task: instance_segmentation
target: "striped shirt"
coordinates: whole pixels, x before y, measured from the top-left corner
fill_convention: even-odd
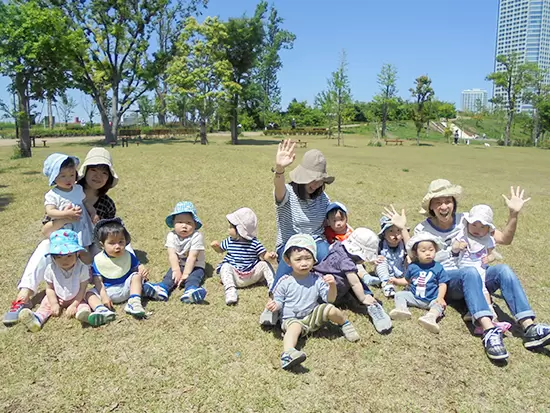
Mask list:
[[[286,191],[283,200],[276,204],[277,236],[276,247],[278,249],[285,244],[292,235],[301,233],[311,235],[316,241],[324,239],[324,223],[326,215],[326,210],[330,200],[324,191],[318,198],[302,200],[296,195],[291,185],[286,183]]]
[[[255,238],[251,240],[235,240],[229,237],[221,242],[220,247],[223,251],[227,252],[223,260],[219,265],[217,269],[218,273],[223,264],[227,263],[239,271],[244,272],[251,271],[260,260],[259,256],[267,251],[265,247]]]

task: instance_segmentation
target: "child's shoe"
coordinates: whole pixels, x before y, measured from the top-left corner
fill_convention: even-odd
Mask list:
[[[281,356],[281,368],[287,370],[295,366],[300,364],[305,361],[307,356],[304,352],[297,350],[293,348],[286,352],[283,352]]]
[[[546,324],[538,323],[540,324],[533,324],[527,327],[524,332],[524,344],[525,348],[531,350],[543,347],[550,344],[550,326]]]
[[[125,312],[137,318],[141,318],[145,317],[145,311],[142,305],[140,300],[134,300],[130,299],[127,303],[125,307]]]
[[[235,287],[234,287],[226,289],[225,292],[225,299],[226,305],[233,305],[237,303],[238,301],[238,295],[237,291]]]
[[[167,290],[165,287],[159,284],[152,284],[153,287],[156,291],[158,296],[158,300],[163,301],[168,301],[169,295],[168,291]]]
[[[383,293],[385,297],[390,298],[395,296],[395,289],[393,285],[388,283],[383,283],[382,287]]]
[[[260,325],[265,326],[274,326],[277,324],[279,317],[279,312],[277,311],[272,312],[266,309],[265,308],[260,316]]]
[[[11,304],[9,311],[4,314],[3,319],[3,325],[10,326],[15,324],[19,321],[18,318],[19,314],[22,309],[26,308],[27,304],[21,300],[14,300]]]
[[[385,333],[391,330],[392,326],[392,323],[390,318],[381,305],[377,302],[368,306],[367,307],[367,311],[371,318],[374,326],[377,331],[381,334]]]
[[[409,312],[411,311],[395,308],[394,309],[390,311],[389,315],[392,320],[406,320],[410,319],[413,315]]]
[[[91,312],[89,309],[85,308],[84,309],[78,310],[76,314],[75,318],[82,323],[87,324],[88,324],[88,319],[91,313]]]
[[[362,278],[363,284],[369,286],[380,286],[381,282],[379,278],[371,275],[369,274],[365,274]]]
[[[348,341],[353,342],[360,340],[360,337],[356,330],[351,322],[347,321],[341,326],[341,327],[343,335]]]
[[[440,332],[440,328],[437,322],[437,320],[438,314],[430,311],[426,314],[418,319],[420,325],[422,326],[429,331],[435,334],[437,334]]]
[[[191,288],[187,290],[185,290],[183,294],[180,298],[181,302],[186,303],[198,303],[203,302],[207,294],[207,290],[202,287],[197,287],[199,288]]]
[[[158,287],[157,286],[149,282],[145,282],[142,286],[142,296],[148,298],[155,300],[160,300],[159,292],[157,288],[154,287]]]
[[[116,316],[115,312],[111,311],[107,307],[103,306],[98,306],[95,311],[90,314],[88,318],[88,323],[93,326],[97,327],[98,326],[103,325],[115,320]]]
[[[18,317],[18,321],[25,325],[29,331],[33,332],[37,332],[41,330],[42,324],[38,316],[28,308],[23,308],[19,313]]]

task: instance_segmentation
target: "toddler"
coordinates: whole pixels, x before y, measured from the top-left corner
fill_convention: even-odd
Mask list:
[[[88,302],[94,311],[89,318],[90,324],[99,325],[113,320],[115,315],[110,309],[112,304],[127,302],[124,308],[125,312],[137,318],[143,318],[146,314],[141,302],[142,295],[151,299],[160,299],[158,292],[151,283],[146,282],[149,274],[148,270],[141,264],[136,256],[125,248],[131,241],[130,235],[119,218],[100,220],[95,226],[95,237],[103,250],[94,257],[92,268],[93,281],[95,286],[88,294]]]
[[[237,304],[238,299],[237,288],[247,287],[265,279],[270,290],[273,284],[274,276],[272,268],[265,260],[278,258],[275,252],[267,252],[265,248],[257,238],[257,216],[250,208],[241,208],[225,216],[229,222],[229,237],[221,242],[213,241],[210,246],[218,253],[227,253],[217,269],[225,289],[225,301],[227,305]]]
[[[266,309],[272,312],[282,310],[282,329],[285,333],[283,341],[284,350],[281,356],[281,365],[282,369],[288,369],[301,363],[306,359],[306,354],[295,347],[299,338],[317,330],[324,324],[329,321],[340,326],[345,338],[352,342],[358,341],[360,338],[353,325],[346,318],[343,312],[331,304],[336,298],[337,292],[334,277],[330,275],[319,277],[312,272],[317,250],[316,243],[310,235],[296,234],[289,239],[284,248],[284,260],[292,268],[292,273],[282,277],[276,285],[273,293],[274,297],[267,305]],[[319,298],[323,303],[319,304]]]
[[[471,267],[476,268],[481,278],[482,282],[483,293],[487,302],[493,313],[493,323],[501,328],[505,332],[511,328],[511,324],[506,322],[498,322],[497,316],[493,309],[491,297],[486,287],[485,282],[486,270],[489,262],[494,260],[494,249],[496,244],[492,234],[496,231],[493,222],[493,210],[487,205],[476,205],[470,210],[469,214],[465,214],[462,225],[463,229],[452,242],[452,255],[456,258],[458,268]],[[477,334],[483,334],[483,329],[477,325],[474,331]]]
[[[323,261],[314,266],[314,271],[320,275],[333,275],[336,281],[337,293],[337,300],[341,300],[348,292],[351,289],[356,298],[363,304],[367,306],[368,313],[371,317],[376,330],[380,333],[388,332],[391,328],[391,321],[381,305],[374,299],[369,289],[364,287],[358,275],[358,266],[366,262],[372,262],[377,258],[378,238],[374,232],[366,228],[356,228],[347,239],[342,242],[338,241],[331,245],[329,252]]]
[[[51,255],[51,261],[45,269],[44,278],[47,284],[46,295],[42,301],[38,310],[34,312],[27,308],[21,310],[18,316],[19,321],[32,332],[38,332],[50,316],[59,317],[64,307],[69,317],[74,317],[83,323],[87,323],[90,312],[90,308],[85,300],[85,294],[89,278],[89,267],[80,260],[78,254],[85,249],[79,244],[78,236],[73,230],[62,229],[53,232],[50,237],[49,255]]]
[[[71,229],[77,233],[80,244],[87,249],[92,243],[92,236],[93,226],[90,217],[97,215],[94,207],[89,205],[85,207],[85,195],[82,187],[76,183],[77,177],[77,168],[79,161],[77,157],[73,157],[63,154],[55,153],[48,156],[45,161],[43,171],[44,175],[48,177],[50,186],[55,185],[52,189],[45,194],[45,214],[53,220],[60,219],[69,219],[74,222],[66,229]],[[81,253],[81,258],[89,263],[92,259],[85,251]]]
[[[167,300],[169,295],[175,288],[184,286],[184,292],[180,299],[183,303],[199,303],[203,301],[207,293],[206,289],[201,286],[205,276],[205,251],[203,235],[199,230],[203,225],[197,214],[195,206],[189,200],[177,203],[172,213],[166,217],[165,221],[168,227],[174,229],[168,233],[165,245],[168,251],[168,258],[171,266],[161,282],[155,285],[161,299]]]
[[[326,225],[324,231],[324,235],[330,245],[337,241],[345,241],[353,231],[352,227],[348,225],[348,211],[345,205],[339,202],[333,202],[328,205],[326,212]]]
[[[439,333],[440,328],[437,321],[443,314],[446,304],[444,298],[448,288],[449,277],[441,265],[435,261],[435,256],[438,250],[442,248],[442,243],[438,237],[426,232],[421,232],[410,238],[406,245],[407,251],[412,260],[403,278],[390,277],[389,282],[395,285],[409,286],[409,291],[400,291],[395,294],[395,308],[390,313],[390,317],[395,320],[410,319],[411,314],[407,307],[411,306],[430,310],[427,314],[418,319],[419,323],[430,332]]]

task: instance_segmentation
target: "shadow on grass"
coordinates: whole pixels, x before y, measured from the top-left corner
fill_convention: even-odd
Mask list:
[[[417,146],[431,147],[435,146],[434,144],[426,143],[421,143]]]
[[[5,188],[9,187],[7,186],[9,185],[4,185],[0,184],[0,189]]]
[[[25,171],[27,172],[23,172],[20,174],[25,175],[39,175],[42,173],[38,171]]]
[[[0,195],[0,212],[4,210],[14,199],[13,195],[8,193],[9,194],[6,194]]]
[[[238,146],[260,146],[277,145],[281,142],[280,140],[262,139],[254,139],[248,138],[250,139],[239,139],[238,142]],[[227,144],[231,144],[231,141],[227,141]]]
[[[134,251],[136,256],[142,265],[143,264],[147,264],[149,261],[147,252],[141,250],[135,249]]]

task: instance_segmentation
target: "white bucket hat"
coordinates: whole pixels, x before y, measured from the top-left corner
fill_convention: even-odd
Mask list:
[[[316,262],[317,248],[316,243],[314,239],[310,235],[304,234],[296,234],[291,236],[285,245],[283,255],[285,255],[288,250],[292,247],[297,247],[307,249],[313,256]]]
[[[226,217],[231,224],[235,226],[238,234],[242,237],[248,240],[251,240],[257,237],[257,217],[255,213],[249,208],[244,207],[237,210],[232,213],[226,215]]]
[[[490,227],[493,232],[496,228],[493,224],[493,215],[494,217],[493,211],[490,206],[482,204],[473,207],[470,211],[468,215],[463,218],[468,223],[472,224],[478,221],[482,223],[482,225],[486,225]]]
[[[88,153],[78,172],[80,177],[84,177],[86,173],[88,166],[97,165],[107,165],[113,178],[111,188],[115,187],[118,182],[118,176],[115,171],[113,166],[111,154],[106,149],[102,148],[92,148]]]
[[[462,194],[462,187],[458,185],[454,185],[449,181],[445,179],[436,179],[431,182],[428,188],[428,190],[422,201],[422,207],[419,212],[424,215],[428,215],[429,211],[430,203],[432,199],[442,197],[447,197],[451,196],[456,198]]]
[[[434,243],[437,251],[445,248],[445,245],[441,239],[441,238],[434,235],[428,232],[423,231],[417,234],[410,238],[406,245],[406,249],[409,256],[412,254],[413,247],[418,243],[426,241],[430,241]]]
[[[365,228],[356,228],[347,239],[342,242],[342,244],[348,253],[359,257],[364,261],[370,262],[375,260],[377,256],[379,241],[379,237],[372,230]]]

